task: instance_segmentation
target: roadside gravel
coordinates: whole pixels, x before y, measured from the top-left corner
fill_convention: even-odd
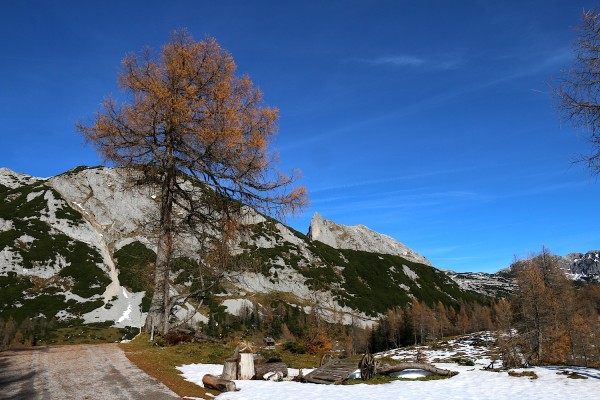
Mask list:
[[[180,399],[177,395],[157,380],[149,376],[128,360],[122,350],[115,344],[102,344],[98,345],[77,345],[34,348],[0,352],[0,399],[6,400],[53,399],[101,399],[105,400],[120,399],[133,400],[142,399],[147,400]]]

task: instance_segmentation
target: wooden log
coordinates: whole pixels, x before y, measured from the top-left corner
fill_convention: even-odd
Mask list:
[[[262,380],[265,374],[272,372],[279,372],[283,374],[283,377],[288,377],[288,372],[287,365],[283,362],[273,362],[271,363],[263,363],[254,365],[255,369],[255,374],[252,379],[258,380]]]
[[[223,371],[221,377],[224,379],[229,380],[233,380],[237,379],[238,375],[238,363],[236,359],[225,359],[224,364]]]
[[[238,370],[238,379],[243,380],[248,380],[252,379],[255,374],[254,359],[254,354],[250,353],[240,353],[239,363]]]
[[[210,374],[207,374],[203,376],[202,382],[204,387],[216,390],[223,392],[227,392],[236,391],[236,387],[235,383],[230,380],[220,378]]]
[[[399,372],[408,369],[419,369],[427,371],[440,376],[454,376],[458,374],[458,372],[449,370],[441,369],[429,364],[412,362],[404,362],[397,364],[393,365],[385,364],[380,366],[376,369],[376,373],[381,374],[387,374],[395,372]]]

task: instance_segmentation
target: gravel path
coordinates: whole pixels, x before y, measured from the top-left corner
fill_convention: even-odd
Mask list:
[[[102,344],[100,345],[79,345],[35,348],[2,352],[0,356],[0,399],[12,400],[47,399],[100,399],[104,400],[121,399],[131,400],[136,399],[152,400],[179,399],[177,395],[157,380],[149,376],[127,359],[123,351],[115,344]]]

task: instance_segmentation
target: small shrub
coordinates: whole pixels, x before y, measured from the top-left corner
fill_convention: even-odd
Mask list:
[[[191,343],[195,341],[195,336],[191,333],[179,331],[172,331],[167,334],[164,338],[166,344],[172,346],[177,345],[181,343]]]
[[[287,342],[283,344],[283,349],[288,351],[294,354],[306,354],[307,350],[306,346],[302,343],[298,342]]]
[[[565,371],[563,372],[559,372],[556,374],[565,375],[568,377],[566,378],[575,379],[588,379],[588,377],[577,373],[575,372],[571,372]]]
[[[475,365],[474,361],[469,359],[465,357],[453,357],[455,358],[451,358],[451,361],[463,366],[473,366]]]

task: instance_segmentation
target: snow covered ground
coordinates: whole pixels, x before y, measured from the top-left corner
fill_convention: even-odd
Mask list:
[[[481,345],[482,338],[485,342],[485,336],[480,336],[475,340],[460,340],[448,343],[453,350],[443,350],[427,351],[430,360],[461,356],[465,356],[475,361],[475,366],[462,366],[455,363],[433,362],[437,367],[458,371],[458,375],[448,379],[429,381],[395,381],[386,384],[374,385],[361,384],[355,385],[322,385],[292,382],[248,381],[236,381],[236,385],[241,391],[221,394],[216,398],[220,400],[305,400],[357,399],[366,400],[396,399],[401,400],[478,399],[512,400],[517,399],[538,400],[562,400],[566,398],[596,398],[600,387],[600,369],[572,367],[539,367],[525,369],[537,373],[538,379],[509,376],[507,372],[493,372],[482,369],[491,361],[486,346]],[[178,367],[186,379],[201,386],[202,377],[208,373],[218,376],[222,371],[222,365],[206,364],[192,364]],[[382,354],[399,360],[414,356],[414,351],[400,349]],[[404,371],[402,377],[407,378],[423,376],[422,371]],[[567,375],[571,371],[589,379],[571,379]],[[297,375],[298,371],[290,368],[290,375]]]

